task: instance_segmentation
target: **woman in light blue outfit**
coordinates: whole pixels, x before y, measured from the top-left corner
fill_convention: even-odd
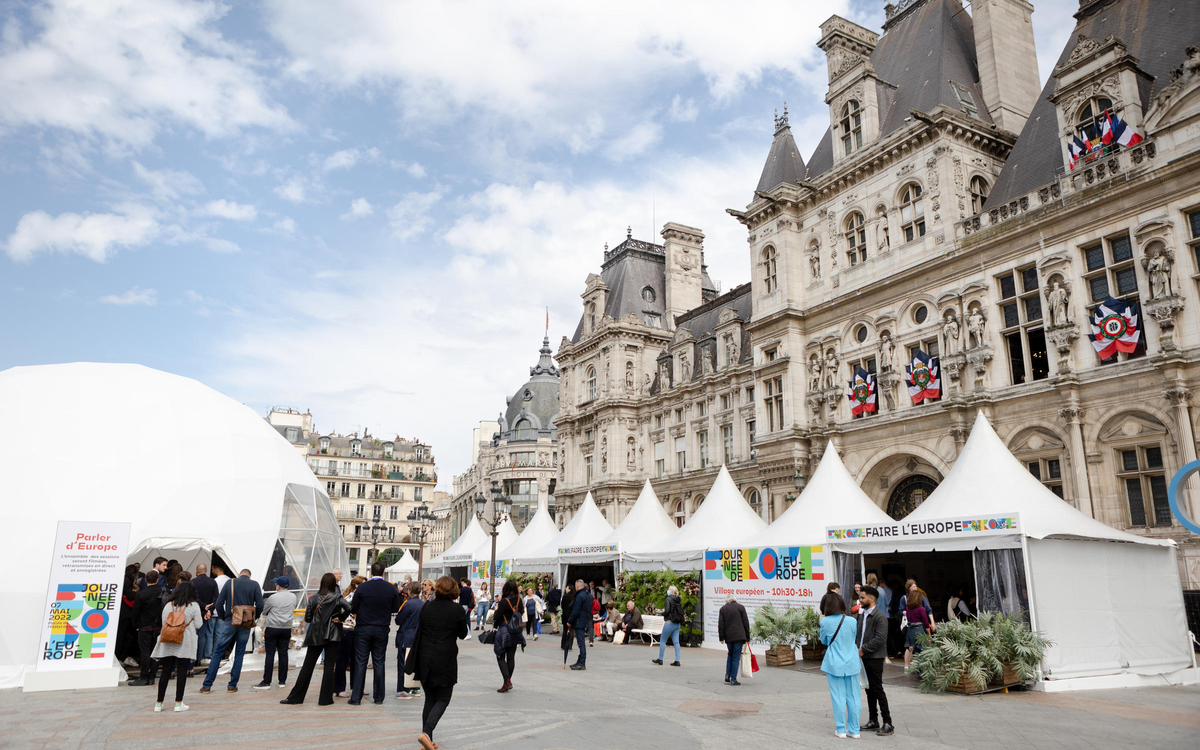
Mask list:
[[[847,615],[845,601],[841,596],[831,597],[827,605],[826,615],[821,622],[819,635],[821,642],[827,646],[821,669],[827,676],[835,722],[835,735],[840,738],[850,737],[857,739],[860,735],[861,696],[860,679],[861,662],[856,644],[857,621]]]
[[[677,587],[673,585],[668,588],[664,612],[664,623],[660,638],[660,648],[658,658],[651,661],[656,664],[662,665],[667,643],[673,639],[675,660],[670,665],[680,667],[680,632],[681,626],[685,619],[685,615]]]

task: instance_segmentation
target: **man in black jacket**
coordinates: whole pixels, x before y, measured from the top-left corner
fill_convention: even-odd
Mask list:
[[[562,592],[558,587],[556,583],[552,583],[545,600],[547,611],[550,615],[553,634],[559,634],[559,614],[558,609],[562,601]]]
[[[588,587],[580,578],[575,584],[577,592],[572,603],[572,608],[566,624],[570,626],[574,631],[579,650],[579,656],[576,663],[571,665],[571,670],[586,670],[586,641],[588,636],[593,630],[593,619],[592,612],[594,599]]]
[[[195,575],[192,582],[202,614],[210,612],[219,594],[219,590],[215,581],[207,575],[208,569],[204,563],[198,563],[195,569]],[[202,626],[198,632],[198,647],[197,666],[211,658],[215,625],[215,620],[209,619],[204,621]]]
[[[150,657],[156,643],[161,627],[162,604],[160,598],[163,589],[159,583],[159,572],[153,568],[146,573],[146,586],[135,594],[133,610],[133,622],[137,632],[140,672],[139,677],[129,680],[128,684],[134,686],[152,685],[155,681],[158,661]]]
[[[733,594],[728,594],[725,605],[719,610],[718,625],[718,637],[720,642],[727,644],[728,652],[725,681],[731,685],[736,686],[741,684],[737,678],[740,665],[742,647],[749,639],[749,633],[750,627],[746,610],[741,604],[737,602]]]
[[[866,585],[862,588],[860,596],[861,610],[858,616],[858,630],[859,652],[868,681],[867,693],[869,714],[869,722],[861,728],[866,731],[877,730],[877,735],[886,736],[894,733],[887,699],[882,682],[882,676],[888,633],[888,619],[882,608],[876,606],[879,594],[875,586]],[[880,711],[882,715],[882,727],[879,722]]]
[[[352,673],[353,680],[352,693],[349,705],[360,705],[364,693],[368,659],[373,663],[373,700],[376,705],[384,703],[386,695],[386,651],[392,616],[399,611],[401,603],[397,588],[382,578],[386,568],[381,561],[371,563],[372,578],[358,587],[351,602],[351,609],[355,617],[355,669]]]

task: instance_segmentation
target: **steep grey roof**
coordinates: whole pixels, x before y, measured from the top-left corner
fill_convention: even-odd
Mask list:
[[[601,277],[609,291],[604,314],[618,320],[632,312],[645,322],[647,314],[658,315],[661,320],[665,313],[665,252],[663,246],[634,239],[628,235],[626,240],[612,250],[606,252]],[[582,315],[571,341],[577,342],[582,338],[583,320]],[[649,286],[654,292],[653,302],[643,299],[642,290]]]
[[[922,3],[915,3],[889,22],[870,58],[879,80],[880,139],[902,128],[911,109],[929,113],[940,106],[963,111],[953,83],[971,92],[981,122],[991,122],[979,85],[972,19],[958,0],[926,0]],[[833,167],[833,136],[828,130],[808,161],[807,179],[811,180]]]
[[[799,153],[788,123],[786,106],[784,116],[776,119],[776,129],[774,138],[757,187],[758,191],[766,192],[781,184],[798,185],[805,175],[805,164]]]
[[[1138,60],[1138,67],[1153,77],[1153,85],[1139,87],[1143,109],[1169,81],[1169,71],[1181,64],[1186,57],[1185,48],[1196,43],[1200,20],[1200,4],[1194,0],[1114,0],[1110,2],[1088,2],[1077,14],[1078,21],[1056,65],[1064,63],[1076,45],[1080,34],[1101,41],[1112,33]],[[1055,170],[1063,166],[1056,109],[1048,97],[1055,89],[1056,81],[1052,74],[1042,91],[985,204],[990,206],[1012,200],[1055,180]]]
[[[530,369],[530,379],[509,399],[504,417],[505,422],[501,426],[501,436],[512,441],[516,437],[511,432],[520,419],[529,417],[533,427],[553,436],[556,432],[555,422],[559,409],[560,374],[553,362],[548,336],[544,341],[540,351],[538,364]]]

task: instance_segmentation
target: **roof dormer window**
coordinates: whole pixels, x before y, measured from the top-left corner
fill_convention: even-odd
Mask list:
[[[863,143],[862,130],[862,120],[859,102],[851,99],[842,109],[841,118],[839,128],[845,155],[849,155],[854,151],[862,148]]]
[[[353,439],[350,444],[352,455],[361,455],[361,440],[357,439]]]
[[[329,437],[321,437],[318,442],[319,442],[319,447],[322,452],[327,452],[330,447],[331,441]]]
[[[393,456],[394,445],[392,441],[388,441],[383,444],[385,458],[392,458]]]
[[[1101,119],[1107,111],[1111,110],[1113,105],[1111,99],[1104,97],[1093,97],[1080,108],[1077,120],[1078,128],[1086,133],[1089,139],[1096,143],[1099,139],[1101,134]]]

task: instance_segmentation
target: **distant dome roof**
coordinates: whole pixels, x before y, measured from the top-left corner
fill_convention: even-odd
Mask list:
[[[523,419],[528,419],[530,429],[541,430],[552,430],[559,410],[559,397],[560,375],[558,368],[554,365],[547,335],[543,341],[538,364],[530,369],[530,379],[509,399],[501,429],[501,435],[507,439],[520,439],[511,434],[516,428],[517,423]]]

